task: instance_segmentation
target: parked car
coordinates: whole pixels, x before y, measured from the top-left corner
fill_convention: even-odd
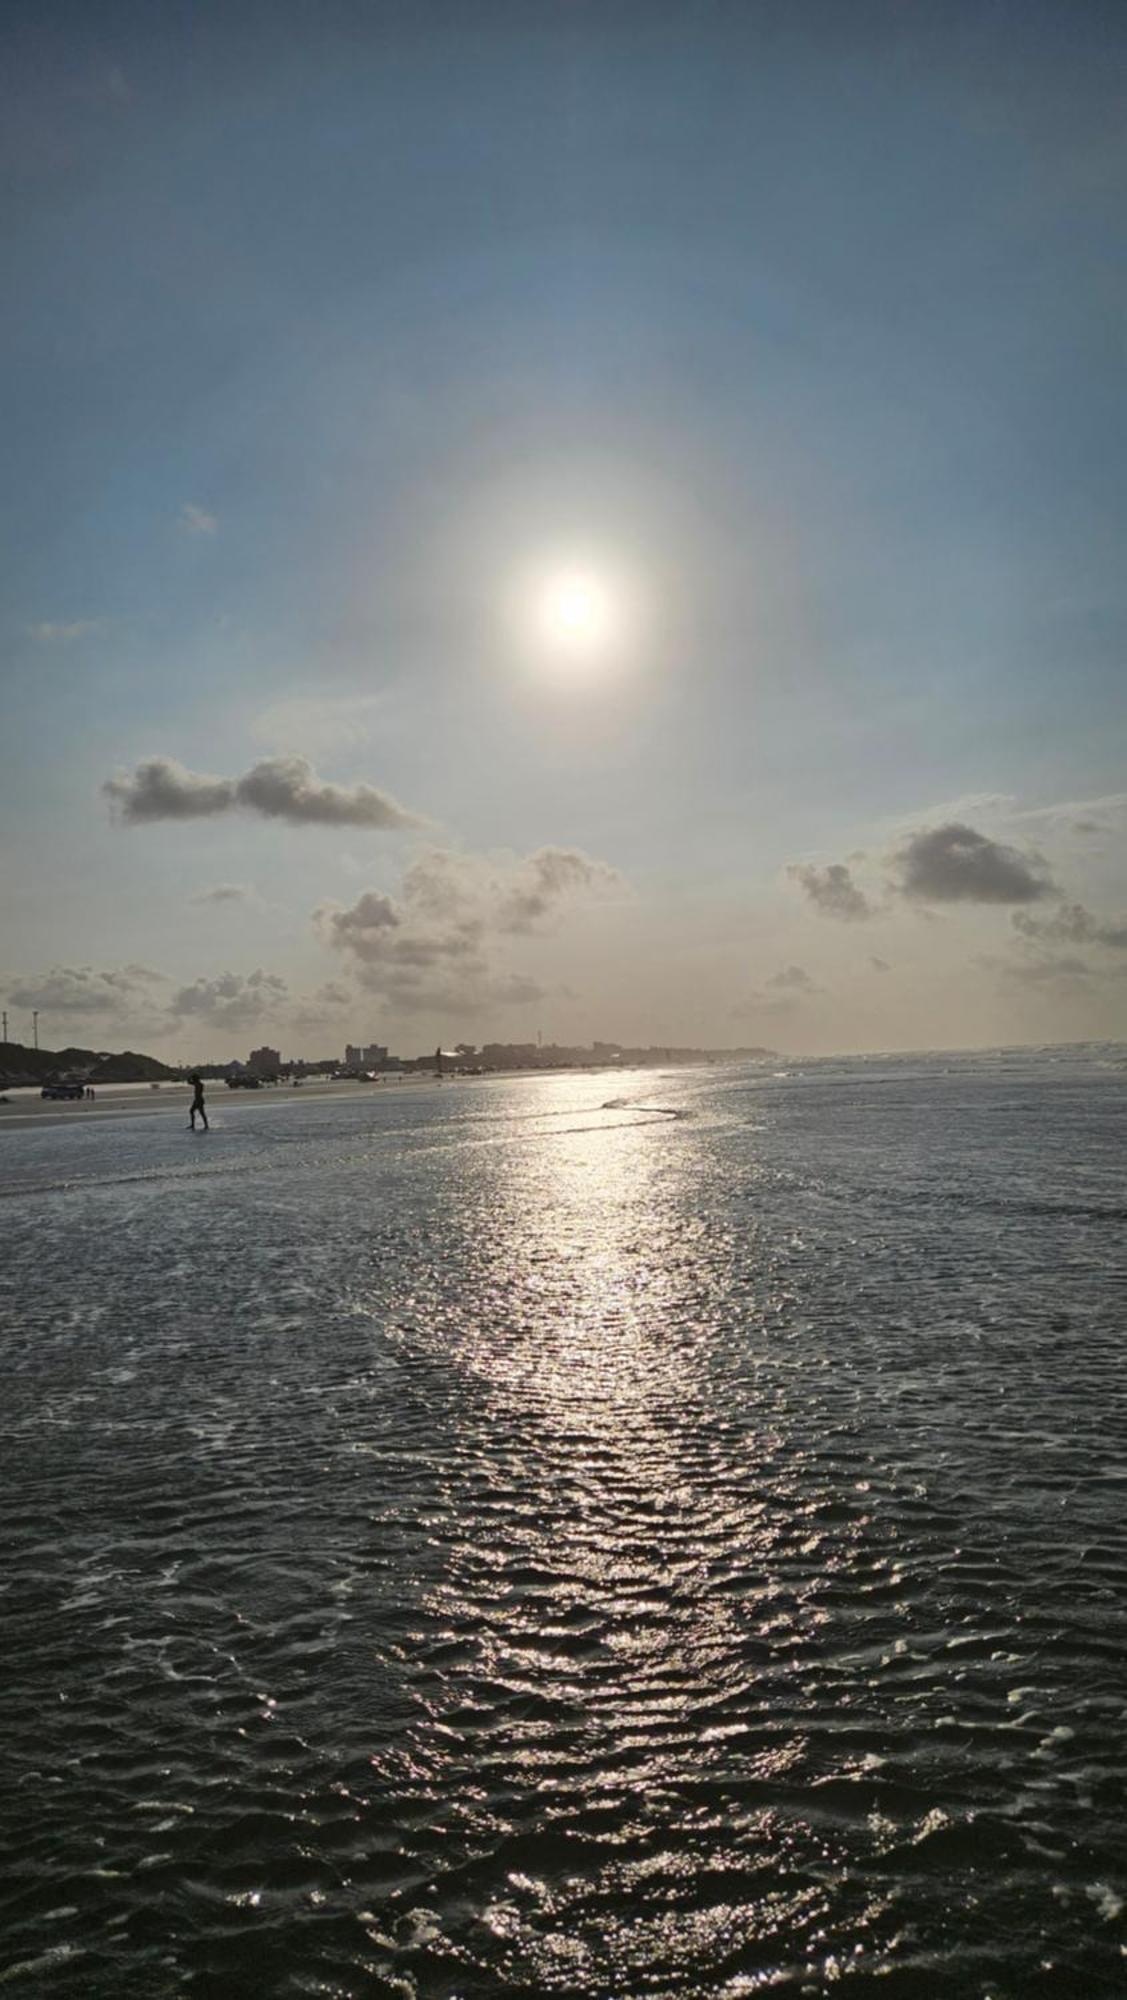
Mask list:
[[[81,1099],[85,1098],[86,1086],[83,1082],[68,1080],[56,1080],[44,1084],[41,1090],[41,1098],[59,1100]]]

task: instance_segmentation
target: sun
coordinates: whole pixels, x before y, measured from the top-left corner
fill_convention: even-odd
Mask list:
[[[578,655],[590,655],[605,649],[614,638],[616,621],[613,595],[606,583],[595,574],[587,571],[569,570],[552,573],[544,578],[538,590],[536,605],[537,622],[542,638],[558,651]]]
[[[512,653],[521,673],[567,690],[588,691],[621,683],[636,667],[644,649],[652,614],[639,571],[610,548],[602,550],[588,537],[581,543],[532,546],[521,563],[511,570],[500,601]]]

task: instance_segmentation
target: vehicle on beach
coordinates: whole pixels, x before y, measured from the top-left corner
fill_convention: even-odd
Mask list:
[[[258,1090],[261,1086],[261,1078],[256,1075],[244,1074],[228,1075],[226,1079],[227,1087],[233,1089],[251,1089]]]
[[[83,1082],[63,1079],[45,1083],[41,1090],[41,1098],[56,1100],[84,1099],[87,1087]]]

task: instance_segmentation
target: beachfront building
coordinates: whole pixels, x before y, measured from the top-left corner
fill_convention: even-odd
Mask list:
[[[281,1064],[280,1051],[266,1045],[250,1052],[246,1066],[250,1074],[259,1077],[277,1077]]]
[[[343,1067],[349,1070],[370,1070],[386,1065],[388,1058],[388,1047],[373,1043],[365,1045],[346,1045]]]

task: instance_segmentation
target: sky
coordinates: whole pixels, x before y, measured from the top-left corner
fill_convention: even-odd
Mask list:
[[[2,320],[0,991],[12,1039],[44,1045],[142,1049],[171,1061],[225,1060],[263,1042],[315,1059],[373,1040],[405,1054],[484,1039],[769,1047],[791,1054],[1119,1038],[1127,1035],[1127,767],[1125,739],[1127,16],[1115,5],[718,0],[199,0],[10,1],[0,33],[0,147],[9,307]]]

